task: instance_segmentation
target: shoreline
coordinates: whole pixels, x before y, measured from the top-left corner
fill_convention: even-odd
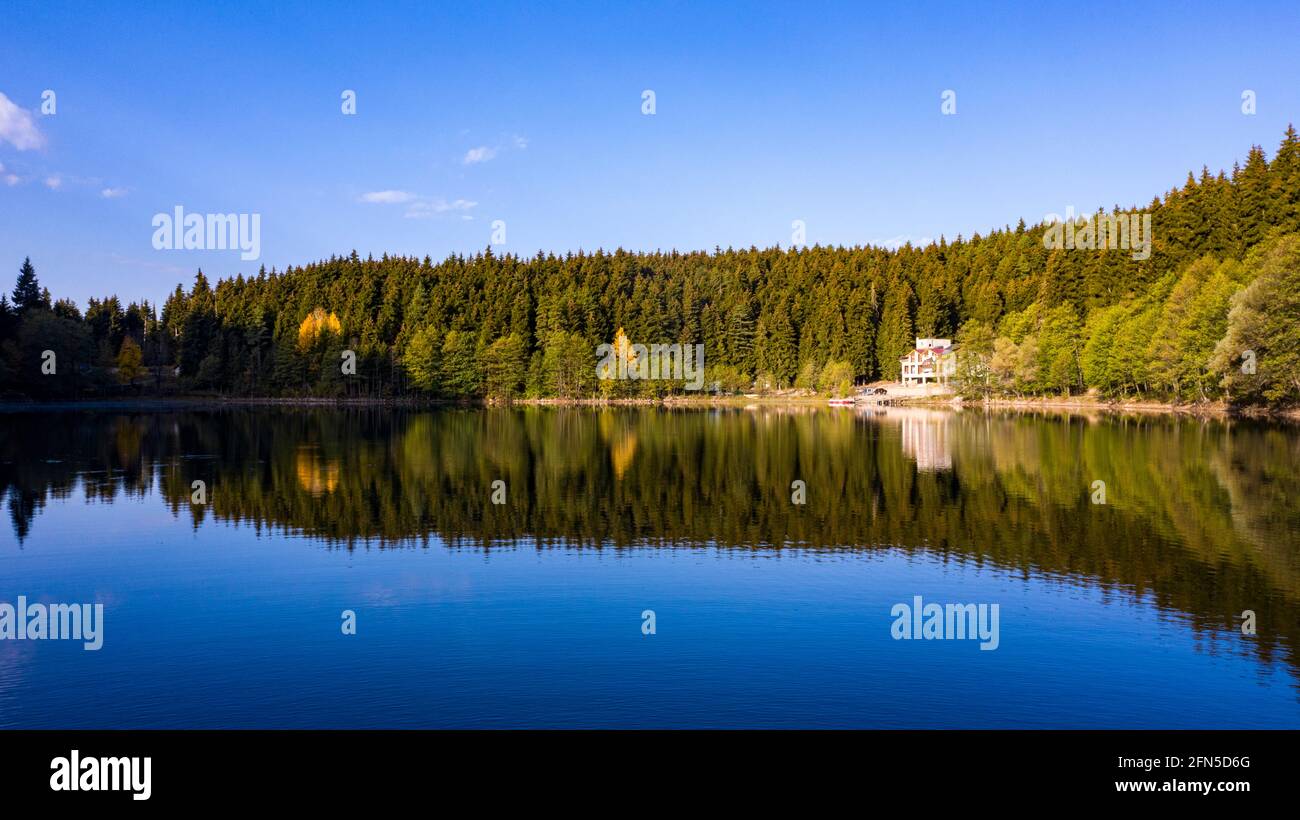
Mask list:
[[[829,397],[814,395],[736,395],[731,396],[593,399],[536,398],[509,400],[455,400],[403,397],[377,398],[259,397],[214,397],[206,396],[104,399],[62,401],[0,402],[0,413],[62,411],[88,411],[203,410],[230,407],[376,408],[411,409],[442,407],[497,407],[509,405],[547,407],[662,407],[666,408],[749,407],[828,407]],[[897,403],[876,405],[880,407],[927,407],[935,409],[972,410],[1059,411],[1087,413],[1186,416],[1201,418],[1281,420],[1300,423],[1300,407],[1269,408],[1256,406],[1235,407],[1223,402],[1180,404],[1150,401],[1104,401],[1087,398],[1003,398],[967,401],[951,395],[899,399]]]
[[[1083,397],[1061,398],[1005,398],[965,401],[959,398],[931,397],[906,401],[907,405],[943,406],[956,408],[1007,409],[1026,411],[1053,410],[1117,414],[1121,413],[1155,415],[1188,416],[1199,418],[1267,419],[1300,421],[1300,407],[1235,406],[1221,401],[1178,404],[1170,402],[1124,400],[1107,401]]]
[[[966,401],[958,397],[927,397],[903,401],[903,406],[923,406],[974,409],[1009,409],[1025,411],[1053,410],[1117,414],[1124,413],[1154,415],[1189,416],[1200,418],[1235,418],[1300,420],[1300,407],[1234,406],[1222,401],[1177,404],[1172,402],[1121,400],[1108,401],[1083,397],[1061,398],[1002,398]]]

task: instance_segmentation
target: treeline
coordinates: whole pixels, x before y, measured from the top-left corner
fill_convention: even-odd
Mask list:
[[[158,318],[156,310],[147,300],[123,307],[117,296],[90,300],[84,315],[71,299],[52,300],[49,290],[41,287],[30,258],[23,261],[12,295],[0,294],[0,398],[72,398],[111,393],[127,389],[143,390],[153,373],[152,386],[158,389],[159,371],[172,369],[173,347]]]
[[[445,259],[349,256],[210,283],[200,270],[188,292],[179,285],[158,313],[147,303],[123,307],[116,297],[93,301],[84,316],[66,299],[52,304],[25,266],[12,300],[0,302],[0,376],[6,394],[61,397],[119,390],[210,391],[233,395],[508,397],[656,396],[684,390],[681,380],[600,381],[596,378],[597,346],[620,338],[639,344],[704,344],[707,385],[728,392],[796,386],[842,391],[849,383],[899,377],[899,359],[919,336],[954,337],[965,352],[959,363],[965,391],[978,395],[1098,392],[1102,395],[1283,404],[1300,399],[1300,139],[1289,127],[1272,162],[1258,145],[1229,173],[1203,171],[1141,209],[1152,216],[1152,252],[1045,248],[1047,224],[1019,225],[919,248],[828,247],[636,253],[620,250],[520,258],[491,251]],[[40,371],[46,349],[72,364],[55,375]]]
[[[966,396],[983,397],[1002,395],[1068,395],[1092,389],[1105,398],[1156,398],[1184,402],[1224,398],[1241,403],[1280,405],[1300,400],[1300,357],[1295,346],[1300,343],[1300,234],[1285,234],[1258,244],[1243,260],[1205,256],[1165,275],[1144,292],[1128,294],[1115,304],[1096,308],[1083,316],[1069,303],[1048,307],[1037,303],[1002,317],[995,326],[980,320],[970,320],[959,330],[957,385]]]

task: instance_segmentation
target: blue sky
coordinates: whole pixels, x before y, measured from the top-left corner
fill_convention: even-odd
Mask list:
[[[1229,168],[1256,142],[1272,153],[1288,121],[1300,122],[1300,3],[915,3],[903,4],[611,3],[213,4],[15,3],[0,15],[0,288],[7,288],[26,255],[55,296],[159,299],[201,266],[214,279],[346,253],[447,256],[486,248],[496,219],[506,221],[505,252],[789,245],[793,219],[806,222],[808,244],[864,244],[965,234],[1097,205],[1143,205],[1199,167]],[[152,216],[180,205],[190,212],[261,214],[261,259],[248,263],[235,251],[160,251],[152,248]],[[357,114],[343,115],[340,94],[356,90]],[[941,94],[956,91],[957,114],[941,114]],[[1257,114],[1243,115],[1241,94],[1255,91]],[[56,114],[40,113],[45,89],[55,91]],[[655,91],[655,115],[641,114],[645,89]]]

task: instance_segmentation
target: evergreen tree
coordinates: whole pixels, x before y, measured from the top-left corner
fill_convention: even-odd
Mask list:
[[[28,256],[21,267],[12,295],[12,303],[15,309],[20,312],[42,306],[42,289],[38,281],[35,269]]]
[[[575,398],[590,395],[595,391],[595,373],[593,352],[589,344],[576,334],[556,330],[547,340],[542,366],[544,374],[543,386],[549,395],[565,398]]]
[[[484,386],[488,396],[493,398],[510,399],[519,395],[524,385],[528,360],[524,342],[520,335],[512,333],[497,339],[485,350],[483,360]]]
[[[403,356],[403,364],[412,385],[423,392],[432,393],[437,391],[441,367],[441,347],[442,341],[437,331],[430,325],[416,331],[411,335]]]
[[[1238,189],[1238,208],[1242,241],[1246,248],[1252,247],[1263,238],[1272,224],[1269,169],[1263,150],[1258,146],[1252,146],[1245,165],[1234,181]]]
[[[916,346],[911,313],[912,297],[910,286],[904,282],[890,287],[887,293],[877,337],[877,358],[883,379],[897,381],[901,374],[901,358]]]
[[[460,398],[471,397],[479,393],[481,381],[481,375],[474,340],[468,333],[452,330],[445,335],[441,352],[442,368],[442,384],[449,395]]]
[[[1300,141],[1294,125],[1289,125],[1270,166],[1270,193],[1272,224],[1283,226],[1284,230],[1290,232],[1300,231]]]

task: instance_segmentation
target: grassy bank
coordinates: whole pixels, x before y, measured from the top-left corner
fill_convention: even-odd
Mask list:
[[[913,405],[992,409],[1000,408],[1030,411],[1043,410],[1064,410],[1082,412],[1162,414],[1215,418],[1237,417],[1250,418],[1278,418],[1300,421],[1300,407],[1237,406],[1222,401],[1186,403],[1175,403],[1154,401],[1108,400],[1085,396],[1067,397],[1036,397],[963,400],[958,397],[933,397],[908,400],[904,404]]]
[[[104,399],[56,402],[0,402],[0,412],[95,411],[160,411],[199,410],[226,407],[374,407],[407,408],[506,406],[595,407],[826,407],[829,397],[813,394],[752,395],[728,395],[672,396],[661,398],[543,398],[517,399],[510,402],[498,400],[449,400],[422,398],[219,397],[210,396]],[[1070,412],[1158,414],[1216,418],[1268,418],[1300,422],[1300,407],[1275,408],[1252,406],[1235,406],[1223,402],[1173,403],[1150,401],[1110,401],[1084,396],[1068,397],[1003,398],[971,401],[952,396],[932,396],[897,400],[892,406],[904,406],[972,410],[1065,411]]]

